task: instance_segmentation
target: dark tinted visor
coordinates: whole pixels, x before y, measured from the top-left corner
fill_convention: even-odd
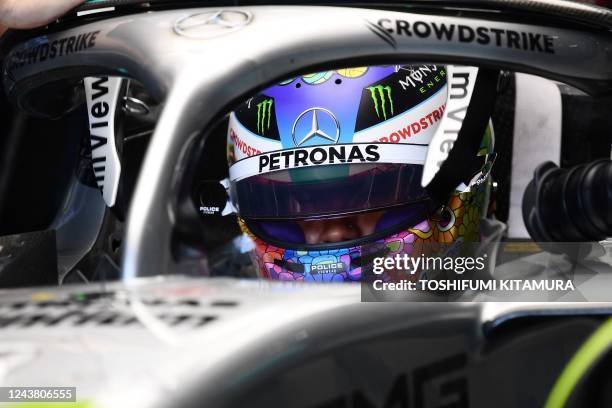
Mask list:
[[[399,207],[331,218],[324,220],[319,219],[301,220],[253,220],[247,221],[249,229],[257,236],[274,245],[278,245],[282,247],[290,247],[298,245],[300,249],[317,248],[324,246],[343,245],[359,245],[364,242],[386,237],[399,231],[413,227],[425,219],[429,218],[433,210],[431,203],[427,199]],[[329,232],[330,227],[341,234],[341,237],[333,237]]]
[[[411,164],[353,164],[295,169],[255,176],[233,183],[232,188],[232,198],[242,217],[246,219],[301,219],[330,217],[401,206],[425,200],[428,196],[420,184],[423,166]]]

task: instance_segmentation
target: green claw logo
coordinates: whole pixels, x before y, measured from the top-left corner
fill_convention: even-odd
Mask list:
[[[273,99],[267,99],[257,104],[257,132],[263,135],[270,127],[272,109],[273,103]]]
[[[376,85],[378,86],[371,86],[367,88],[370,92],[373,101],[377,116],[380,118],[381,116],[381,110],[383,116],[386,121],[387,118],[387,99],[390,106],[390,113],[392,117],[394,114],[394,108],[393,104],[392,91],[390,86]]]

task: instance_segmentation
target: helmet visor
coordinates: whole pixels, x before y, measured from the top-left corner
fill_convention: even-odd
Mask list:
[[[347,165],[294,169],[254,176],[232,183],[232,198],[243,219],[310,219],[336,217],[355,213],[400,207],[427,200],[427,194],[420,184],[423,166],[412,164],[353,164]]]

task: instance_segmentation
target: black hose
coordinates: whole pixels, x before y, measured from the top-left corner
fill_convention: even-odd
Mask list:
[[[551,162],[542,163],[535,171],[534,178],[526,188],[523,198],[522,209],[524,222],[533,240],[541,242],[577,242],[600,241],[612,236],[612,160],[604,159],[577,166],[570,169],[561,169]]]

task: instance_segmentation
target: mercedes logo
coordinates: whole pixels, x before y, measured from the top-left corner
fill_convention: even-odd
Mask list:
[[[208,39],[231,33],[242,28],[250,23],[253,18],[252,13],[238,10],[219,10],[194,14],[180,18],[174,25],[174,30],[176,34],[187,37],[201,39]]]
[[[327,140],[335,144],[338,143],[340,136],[340,125],[335,115],[330,110],[319,107],[314,107],[309,109],[308,109],[301,113],[293,124],[292,135],[295,146],[298,147],[310,140],[317,137]],[[301,120],[306,118],[308,113],[312,112],[310,131],[304,135],[298,143],[296,136],[296,129]],[[332,119],[335,126],[335,135],[332,136],[322,130],[319,125],[318,114],[323,114]]]

